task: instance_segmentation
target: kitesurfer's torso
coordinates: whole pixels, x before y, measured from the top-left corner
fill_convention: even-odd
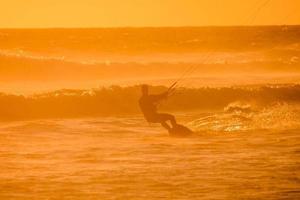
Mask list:
[[[146,119],[146,120],[150,122],[154,120],[156,115],[157,115],[157,106],[159,99],[156,95],[145,95],[141,97],[139,101],[139,105],[143,114]]]

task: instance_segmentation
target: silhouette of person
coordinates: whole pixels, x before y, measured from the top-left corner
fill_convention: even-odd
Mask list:
[[[139,100],[139,105],[144,116],[147,121],[151,123],[159,123],[165,128],[169,131],[175,126],[177,125],[176,119],[173,115],[165,113],[158,113],[157,111],[157,107],[160,102],[168,97],[168,92],[166,92],[156,95],[149,95],[148,92],[149,88],[148,85],[142,85],[141,90],[142,88],[142,95],[140,99]],[[172,127],[166,122],[168,121],[172,122],[171,123]]]

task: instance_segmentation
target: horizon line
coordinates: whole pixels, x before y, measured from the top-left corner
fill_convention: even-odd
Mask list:
[[[300,26],[300,24],[275,24],[271,25],[272,24],[268,25],[212,25],[194,26],[190,25],[182,26],[105,26],[101,27],[95,26],[79,27],[73,26],[75,27],[59,27],[61,26],[55,27],[0,27],[0,30],[9,29],[34,29],[124,29],[128,28],[129,29],[148,28],[209,28],[228,27],[272,27],[291,26]]]

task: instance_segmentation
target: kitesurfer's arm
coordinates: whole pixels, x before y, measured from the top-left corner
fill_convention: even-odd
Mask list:
[[[151,98],[153,102],[157,102],[162,100],[168,97],[168,92],[166,92],[156,95],[150,95],[150,99]]]

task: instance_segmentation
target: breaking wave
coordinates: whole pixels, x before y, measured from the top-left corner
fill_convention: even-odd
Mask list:
[[[252,120],[260,122],[261,120],[254,118],[260,115],[268,118],[268,113],[277,111],[279,117],[284,115],[279,113],[288,113],[284,109],[294,107],[292,105],[300,103],[300,85],[265,85],[266,86],[231,87],[211,88],[207,87],[203,88],[178,88],[175,94],[162,104],[159,110],[171,112],[178,112],[183,111],[185,112],[194,111],[214,113],[224,112],[220,115],[211,115],[206,119],[199,119],[197,122],[198,129],[206,125],[213,127],[210,123],[211,121],[234,120],[238,124],[242,123],[243,129],[248,129],[247,121]],[[140,86],[123,87],[117,86],[87,90],[76,90],[66,89],[45,93],[37,94],[29,96],[19,95],[15,95],[0,93],[0,120],[16,120],[21,119],[44,118],[77,117],[111,116],[140,114],[137,102],[140,95]],[[151,92],[156,93],[164,91],[168,88],[162,86],[153,86]],[[273,117],[278,116],[274,113],[269,115]],[[225,130],[226,126],[218,128]]]
[[[261,130],[277,130],[295,129],[300,127],[300,107],[299,105],[284,103],[274,103],[273,105],[267,106],[259,110],[251,110],[251,105],[247,104],[245,105],[235,102],[234,109],[227,109],[228,107],[225,108],[225,112],[215,113],[195,120],[189,123],[190,127],[197,131],[206,131],[227,132]],[[232,103],[228,106],[231,107]]]
[[[214,74],[243,73],[251,74],[260,73],[265,73],[269,74],[274,72],[287,73],[299,73],[299,63],[300,43],[299,38],[300,26],[272,26],[268,27],[195,27],[161,28],[121,28],[79,29],[0,29],[0,81],[49,80],[101,80],[105,78],[120,78],[120,68],[123,72],[121,78],[151,77],[176,77],[192,65],[198,65],[197,70],[198,76],[205,73]],[[66,72],[70,76],[63,76]],[[240,37],[231,37],[236,34]]]

